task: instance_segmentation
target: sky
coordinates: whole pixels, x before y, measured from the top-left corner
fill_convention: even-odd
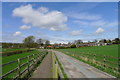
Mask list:
[[[36,2],[13,2],[7,3],[9,2],[3,2],[2,5],[2,42],[12,42],[16,43],[18,42],[22,42],[25,37],[32,35],[36,37],[36,39],[42,38],[45,39],[50,40],[51,43],[65,43],[80,39],[84,41],[91,41],[95,39],[113,39],[117,37],[118,37],[118,3],[116,2]]]
[[[0,0],[3,2],[119,2],[119,0]]]

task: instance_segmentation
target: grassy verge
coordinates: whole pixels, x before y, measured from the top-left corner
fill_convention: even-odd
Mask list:
[[[64,69],[63,69],[61,64],[56,55],[55,54],[56,58],[56,59],[60,68],[65,79],[66,80],[68,80],[68,78],[65,72],[64,73]]]

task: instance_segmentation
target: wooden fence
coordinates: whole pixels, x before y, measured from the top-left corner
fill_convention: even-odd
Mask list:
[[[38,63],[40,63],[45,56],[48,52],[45,53],[39,53],[33,54],[23,58],[18,59],[18,60],[13,61],[3,64],[2,63],[2,67],[9,66],[10,64],[14,64],[17,63],[17,67],[2,75],[2,79],[9,78],[9,75],[13,75],[15,77],[12,77],[13,80],[21,78],[26,78],[30,76],[32,70],[33,72],[36,67],[37,67]],[[23,64],[23,59],[25,61]]]
[[[52,58],[53,70],[53,78],[60,78],[58,77],[63,78],[64,78],[64,76],[60,67],[59,63],[55,54],[53,52],[52,54]]]
[[[71,53],[71,55],[68,51],[66,54],[76,58],[83,61],[84,62],[85,62],[94,66],[102,70],[115,76],[119,78],[120,74],[120,57],[115,57],[103,55],[97,54],[93,54],[81,52],[80,54]]]

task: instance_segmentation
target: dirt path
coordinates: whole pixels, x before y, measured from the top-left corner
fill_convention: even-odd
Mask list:
[[[33,74],[33,75],[30,79],[30,80],[34,78],[52,78],[52,72],[51,67],[52,69],[52,59],[51,52],[50,54],[49,52],[43,60],[39,67],[37,68]]]
[[[110,75],[95,68],[89,65],[77,60],[77,59],[71,57],[67,55],[57,51],[52,50],[52,52],[54,52],[57,56],[62,65],[63,68],[69,79],[70,78],[116,78]]]

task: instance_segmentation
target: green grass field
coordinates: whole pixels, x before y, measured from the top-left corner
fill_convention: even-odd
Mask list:
[[[103,55],[110,56],[118,57],[118,45],[111,45],[107,46],[98,46],[86,47],[76,48],[62,49],[56,49],[58,50],[66,53],[67,52],[71,53],[70,54],[74,53],[79,55],[81,52],[92,54],[99,54]]]
[[[93,54],[96,54],[96,59],[100,60],[98,61],[103,61],[104,54],[106,56],[116,57],[117,59],[118,55],[118,45],[110,45],[108,46],[97,46],[87,47],[75,48],[61,49],[56,49],[64,53],[69,54],[74,54],[83,56],[87,57],[85,56],[89,56],[89,58],[93,58]],[[116,59],[110,58],[106,58],[109,60],[117,63],[119,61]]]
[[[62,52],[75,58],[79,60],[82,60],[84,62],[88,63],[88,64],[96,66],[96,64],[93,64],[89,61],[85,61],[81,59],[78,57],[79,56],[86,57],[89,59],[93,60],[94,56],[93,54],[97,55],[95,56],[95,60],[101,63],[102,64],[104,64],[104,56],[108,56],[110,57],[106,57],[106,62],[105,63],[106,65],[111,67],[114,68],[118,68],[118,46],[120,45],[109,45],[105,46],[95,46],[87,47],[75,48],[61,49],[55,49]],[[107,72],[115,76],[117,75],[112,73],[110,73],[114,70],[110,69],[107,69],[105,70],[105,68],[101,66],[98,68],[101,68],[104,72],[104,70]],[[78,55],[76,56],[72,56],[74,55],[72,54],[76,55]]]
[[[45,52],[38,50],[34,50],[34,51],[22,53],[23,54],[17,54],[9,56],[6,56],[2,57],[2,64],[7,63],[11,61],[14,61],[18,59],[19,58],[23,58],[33,54],[39,53],[42,54],[40,53],[45,53]],[[2,67],[2,71],[3,69],[2,74],[4,74],[11,70],[15,68],[17,68],[18,64],[17,62],[15,63],[13,63],[4,67]],[[13,74],[12,74],[7,77],[11,77],[11,78],[17,74],[18,74],[18,72]],[[27,60],[27,59],[23,60],[22,60],[20,64],[22,64],[28,61]],[[26,67],[21,68],[21,70],[23,70],[28,66],[24,66]],[[32,59],[34,57],[29,58]]]
[[[0,51],[1,52],[6,52],[15,51],[24,50],[28,50],[26,49],[20,49],[22,48],[18,49],[8,49],[2,48]]]

